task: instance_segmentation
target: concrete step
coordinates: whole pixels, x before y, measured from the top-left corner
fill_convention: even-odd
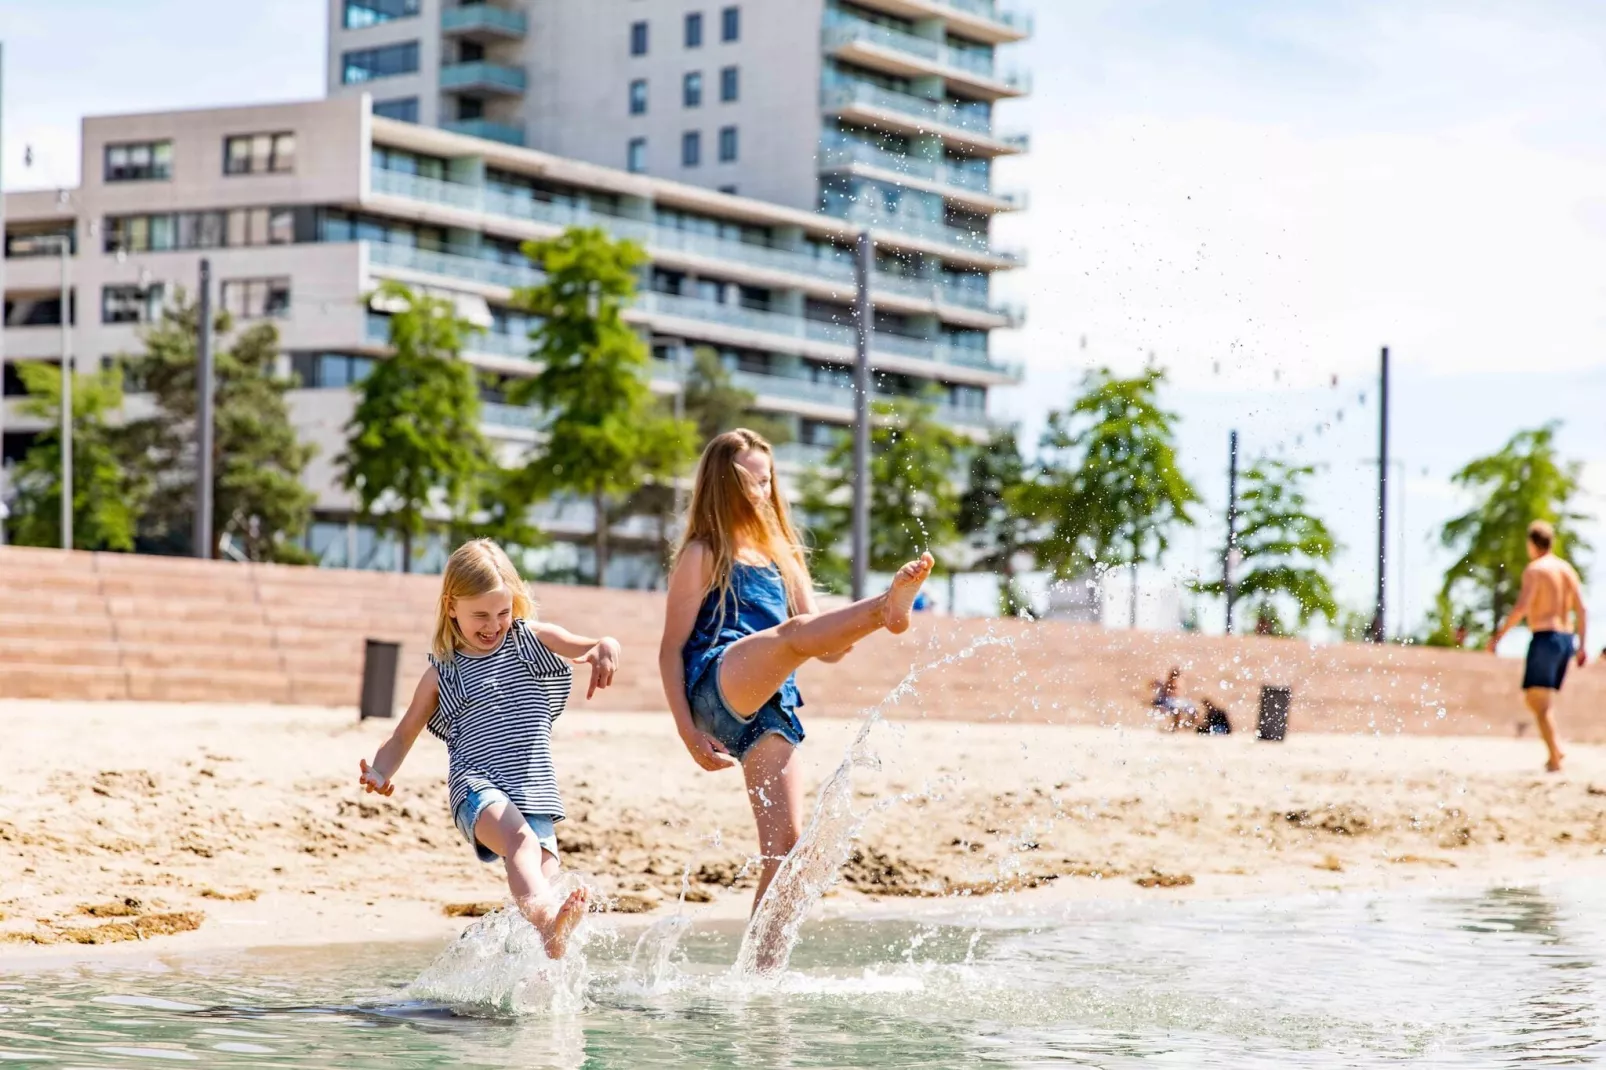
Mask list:
[[[119,668],[76,666],[66,670],[63,666],[18,662],[0,663],[0,697],[12,699],[38,699],[88,701],[125,700],[130,698],[127,673]]]
[[[0,639],[31,639],[46,634],[47,630],[52,634],[67,634],[84,641],[109,641],[113,638],[111,618],[103,612],[84,612],[56,617],[56,606],[53,602],[49,625],[45,624],[41,617],[9,613],[0,613]],[[6,592],[0,591],[0,603],[14,609],[18,605],[7,598]]]
[[[108,640],[91,640],[68,636],[46,639],[0,639],[0,664],[9,663],[71,667],[80,666],[94,668],[116,668],[121,665],[119,645]]]

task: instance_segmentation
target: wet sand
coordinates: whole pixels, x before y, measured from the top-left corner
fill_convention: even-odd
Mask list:
[[[924,721],[906,708],[904,718],[879,725],[871,741],[882,767],[856,774],[855,801],[871,813],[826,912],[950,908],[956,896],[1005,895],[989,908],[1034,910],[1087,898],[1259,897],[1311,890],[1486,886],[1606,872],[1606,747],[1573,745],[1568,773],[1545,776],[1535,739],[1386,735],[1293,735],[1284,743],[1072,725]],[[0,959],[226,946],[445,938],[506,893],[500,867],[477,864],[447,815],[444,747],[423,735],[388,800],[360,794],[356,766],[389,732],[388,722],[356,723],[353,711],[277,707],[3,702],[5,773],[0,786]],[[569,712],[556,728],[556,756],[571,818],[558,828],[566,866],[587,876],[616,913],[647,914],[672,910],[684,887],[693,917],[740,919],[751,898],[755,841],[739,772],[702,773],[682,750],[667,715]],[[813,718],[800,755],[811,789],[837,767],[859,722]]]

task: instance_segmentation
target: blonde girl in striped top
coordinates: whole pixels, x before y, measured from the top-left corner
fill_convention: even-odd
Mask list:
[[[450,556],[443,577],[430,668],[424,673],[404,717],[371,762],[360,761],[362,788],[388,796],[395,789],[392,781],[420,732],[426,728],[448,745],[450,806],[458,829],[483,862],[503,861],[511,894],[521,913],[540,933],[551,958],[563,957],[570,934],[587,909],[587,891],[580,887],[561,900],[551,886],[560,869],[555,825],[565,817],[551,754],[551,723],[563,712],[571,686],[571,662],[591,667],[587,698],[612,682],[621,650],[615,639],[581,637],[553,624],[537,622],[529,592],[503,549],[487,539],[465,544]]]

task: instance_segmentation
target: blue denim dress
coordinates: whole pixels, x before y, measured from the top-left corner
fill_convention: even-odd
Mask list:
[[[718,686],[719,664],[730,645],[744,637],[779,625],[790,617],[784,578],[776,565],[758,566],[734,563],[730,586],[721,615],[719,591],[711,591],[701,605],[693,632],[683,648],[684,677],[694,726],[719,741],[738,762],[765,735],[780,734],[795,746],[801,743],[805,735],[795,711],[804,704],[793,673],[759,711],[747,718],[740,717],[726,704]]]

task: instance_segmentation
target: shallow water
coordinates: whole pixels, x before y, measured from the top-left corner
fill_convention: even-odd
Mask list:
[[[786,974],[770,983],[738,978],[731,970],[741,936],[736,927],[659,931],[632,961],[640,931],[597,930],[563,977],[552,979],[514,920],[493,915],[452,947],[399,945],[269,951],[21,971],[0,974],[0,1065],[126,1067],[188,1062],[208,1067],[706,1067],[1334,1067],[1377,1066],[1488,1067],[1606,1065],[1606,892],[1565,885],[1547,890],[1493,890],[1478,896],[1338,896],[1266,903],[1078,905],[1064,918],[1002,919],[954,914],[941,921],[838,921],[806,926]]]

